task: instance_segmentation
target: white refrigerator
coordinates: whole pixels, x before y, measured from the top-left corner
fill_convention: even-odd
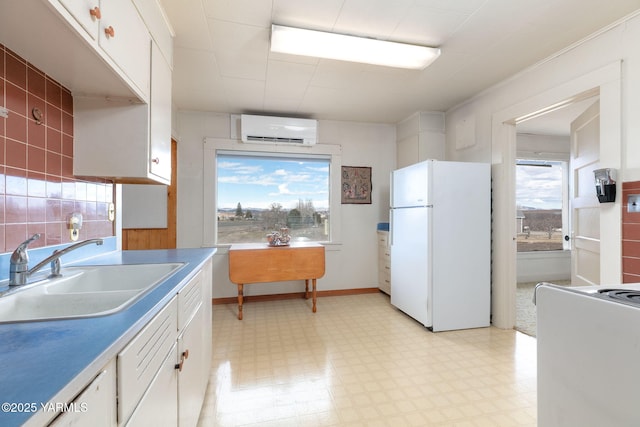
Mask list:
[[[390,236],[391,242],[391,304],[435,332],[489,326],[490,319],[491,193],[490,164],[428,160],[392,172],[391,181]]]

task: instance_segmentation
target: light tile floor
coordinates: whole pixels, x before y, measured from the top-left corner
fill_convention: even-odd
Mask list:
[[[317,314],[311,312],[309,299],[249,303],[244,306],[244,321],[236,319],[236,305],[213,306],[213,360],[209,386],[200,419],[201,426],[536,426],[536,339],[515,331],[489,328],[433,333],[391,306],[387,295],[380,294],[319,298]]]

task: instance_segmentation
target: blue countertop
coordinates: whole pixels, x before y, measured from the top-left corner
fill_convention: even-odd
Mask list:
[[[113,251],[72,265],[138,264],[145,263],[185,263],[184,267],[157,286],[125,310],[115,314],[99,317],[59,320],[0,324],[0,399],[2,403],[15,404],[13,409],[22,409],[15,412],[7,411],[7,406],[3,405],[0,415],[0,426],[20,426],[35,414],[28,409],[24,410],[25,404],[39,410],[46,402],[65,403],[65,393],[73,392],[64,388],[72,381],[88,383],[99,370],[157,314],[215,252],[215,248],[204,249],[186,249],[131,251]]]

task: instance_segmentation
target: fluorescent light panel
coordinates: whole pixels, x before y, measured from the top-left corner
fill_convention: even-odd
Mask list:
[[[414,69],[424,69],[440,55],[440,49],[436,48],[351,36],[312,30],[302,29],[277,25],[272,25],[271,38],[271,51],[281,53],[372,64],[392,67]]]

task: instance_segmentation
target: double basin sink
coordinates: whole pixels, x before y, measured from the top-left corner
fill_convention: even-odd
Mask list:
[[[0,323],[92,317],[113,314],[124,310],[181,268],[184,263],[161,263],[157,264],[133,264],[67,267],[63,268],[61,277],[48,278],[11,291],[0,297]]]

